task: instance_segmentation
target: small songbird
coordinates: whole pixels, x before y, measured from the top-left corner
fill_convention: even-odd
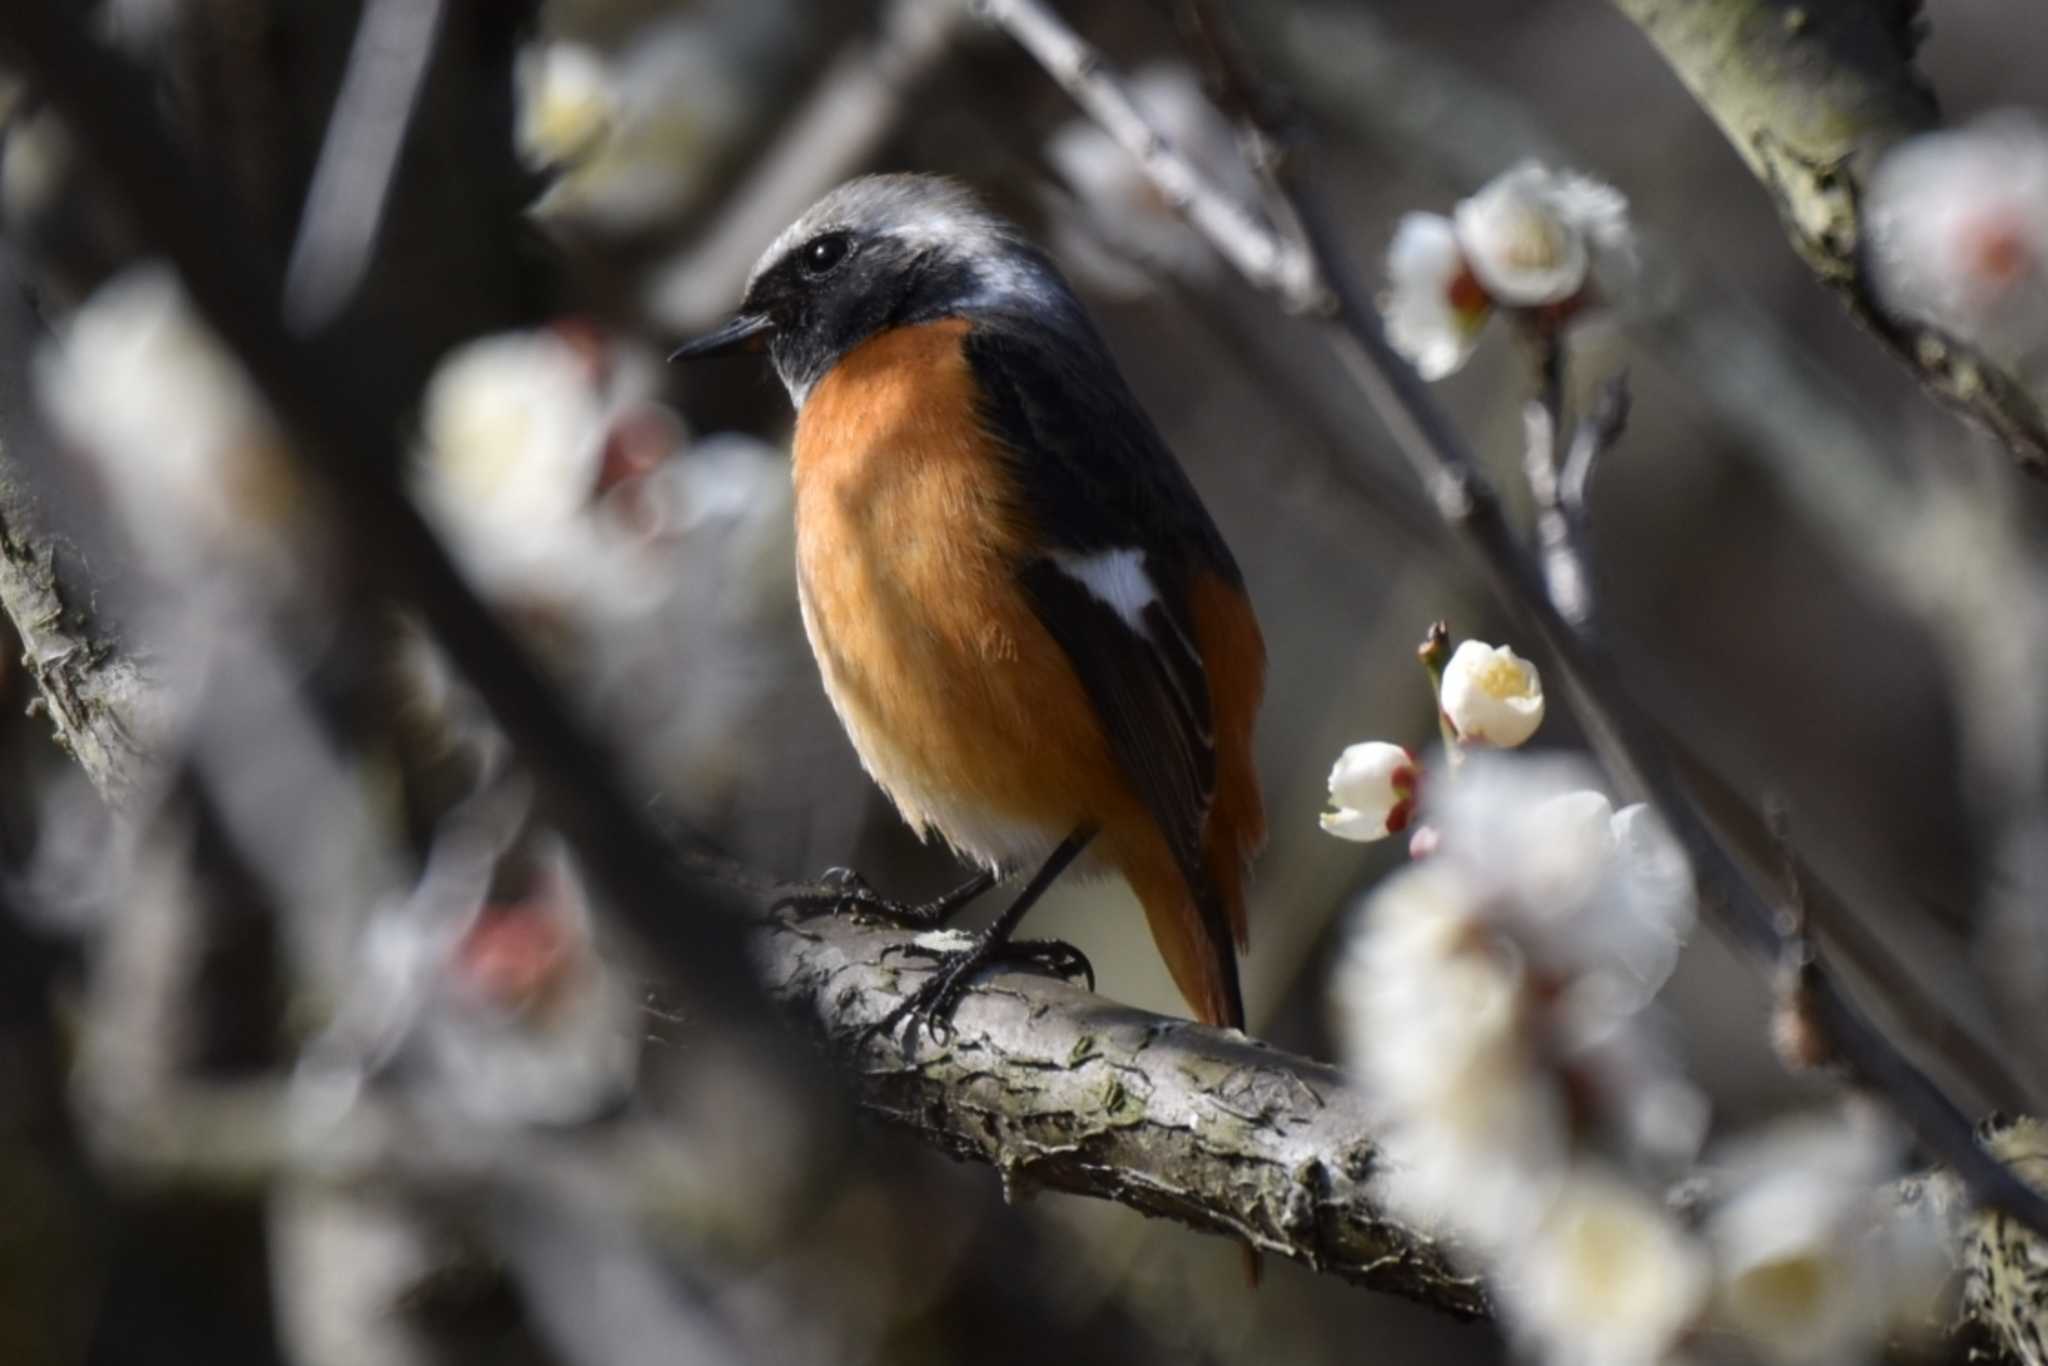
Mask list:
[[[974,970],[1002,953],[1021,917],[1067,866],[1122,874],[1137,896],[1176,985],[1203,1022],[1243,1027],[1236,953],[1246,944],[1245,875],[1265,831],[1251,738],[1264,683],[1264,644],[1237,565],[1187,477],[1140,406],[1073,292],[1047,257],[955,183],[924,175],[859,178],[833,191],[788,228],[758,262],[733,321],[676,352],[677,359],[765,348],[798,409],[793,450],[799,591],[804,623],[829,696],[866,768],[921,837],[936,832],[982,871],[960,888],[920,907],[891,906],[906,921],[938,924],[1000,878],[1036,869],[994,927],[951,955],[904,1009],[931,1027],[942,1023]]]

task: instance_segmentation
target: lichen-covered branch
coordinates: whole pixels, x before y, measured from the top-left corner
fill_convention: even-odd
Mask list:
[[[826,916],[800,921],[777,917],[763,923],[759,957],[774,994],[818,1021],[830,1042],[851,1054],[858,1105],[949,1153],[995,1166],[1013,1198],[1042,1187],[1098,1197],[1245,1241],[1259,1249],[1469,1318],[1486,1310],[1478,1281],[1452,1268],[1429,1236],[1387,1214],[1378,1197],[1379,1165],[1370,1110],[1356,1088],[1333,1068],[1228,1033],[1123,1006],[1054,980],[1020,975],[999,977],[963,1000],[949,1035],[906,1052],[892,1039],[859,1043],[861,1032],[899,1003],[921,965],[905,933]]]
[[[47,533],[43,509],[30,491],[10,441],[15,429],[11,423],[0,434],[0,607],[14,624],[23,644],[23,664],[33,677],[58,741],[74,756],[100,795],[117,809],[148,775],[152,755],[161,755],[164,717],[161,692],[154,686],[146,666],[129,653],[117,650],[94,622],[85,601],[90,581],[80,566],[59,563],[74,558],[64,541]]]
[[[2029,473],[2048,476],[2048,419],[2013,376],[1948,336],[1888,316],[1875,297],[1859,253],[1861,191],[1877,158],[1898,141],[1938,126],[1936,100],[1912,64],[1919,20],[1917,0],[1614,0],[1618,8],[1637,24],[1723,131],[1776,201],[1792,244],[1816,275],[1841,295],[1850,310],[1916,371],[1929,392],[1992,431]]]

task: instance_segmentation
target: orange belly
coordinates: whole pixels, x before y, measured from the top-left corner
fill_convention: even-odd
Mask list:
[[[1127,823],[1135,807],[1077,675],[1014,584],[1023,549],[1021,524],[997,459],[973,421],[974,384],[959,346],[965,323],[945,322],[887,332],[849,354],[812,390],[799,417],[795,447],[797,550],[803,618],[828,693],[866,768],[920,835],[936,831],[965,856],[991,867],[1013,869],[1034,860],[1083,823],[1109,828]]]

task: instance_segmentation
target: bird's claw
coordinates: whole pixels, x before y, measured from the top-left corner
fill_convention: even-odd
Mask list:
[[[936,1043],[945,1044],[954,1034],[951,1017],[967,987],[970,977],[986,962],[985,945],[977,944],[974,948],[949,952],[925,950],[942,962],[910,995],[860,1033],[860,1043],[876,1037],[894,1037],[899,1025],[904,1025],[902,1047],[906,1056],[913,1055],[920,1030]],[[913,951],[916,946],[904,946],[906,951]]]
[[[835,865],[825,870],[813,884],[790,884],[770,905],[770,911],[794,910],[799,916],[808,917],[823,914],[866,915],[884,919],[899,920],[912,918],[916,909],[881,896],[856,869]]]
[[[884,950],[929,959],[935,964],[931,976],[879,1020],[861,1032],[860,1043],[877,1036],[892,1037],[905,1024],[903,1046],[906,1054],[912,1053],[920,1029],[935,1042],[944,1044],[954,1032],[950,1019],[978,971],[992,964],[1015,964],[1031,967],[1070,982],[1084,982],[1092,992],[1095,980],[1092,965],[1081,949],[1059,940],[1022,940],[993,944],[984,933],[962,947],[941,947],[912,940]]]
[[[1092,963],[1084,953],[1074,945],[1055,939],[1013,941],[1003,948],[1002,959],[1031,966],[1073,984],[1079,984],[1092,993],[1095,989],[1096,980]]]

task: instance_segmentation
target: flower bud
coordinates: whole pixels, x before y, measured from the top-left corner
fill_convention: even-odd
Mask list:
[[[1333,810],[1321,814],[1322,829],[1338,837],[1361,842],[1371,842],[1405,829],[1412,818],[1417,776],[1415,757],[1399,745],[1375,741],[1351,745],[1342,753],[1328,777]]]
[[[1441,681],[1440,706],[1462,743],[1508,748],[1519,746],[1531,737],[1544,717],[1544,701],[1540,677],[1535,667],[1506,646],[1494,647],[1470,639],[1460,645],[1445,668]]]

